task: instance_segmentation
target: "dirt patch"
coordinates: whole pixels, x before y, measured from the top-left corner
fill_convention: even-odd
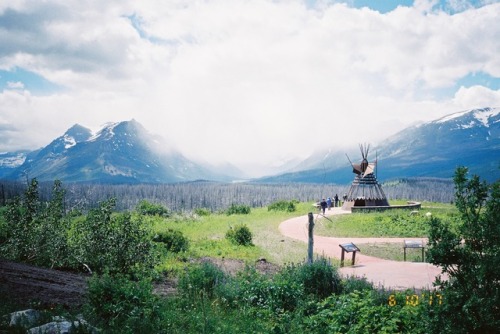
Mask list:
[[[201,261],[212,262],[220,268],[227,274],[234,276],[238,272],[244,269],[246,265],[244,261],[240,260],[233,259],[229,259],[221,258],[223,259],[206,258],[202,258]],[[267,260],[263,258],[256,260],[254,265],[256,270],[262,274],[272,275],[279,271],[280,267],[274,264],[267,262]]]
[[[18,304],[28,306],[34,301],[38,302],[45,307],[57,306],[63,306],[71,308],[79,308],[85,301],[85,296],[87,289],[87,285],[88,275],[79,274],[57,270],[37,267],[25,264],[0,259],[0,295],[8,298],[14,301]],[[229,275],[234,275],[245,268],[245,262],[240,260],[228,259],[202,258],[200,261],[212,262]],[[154,284],[154,292],[159,295],[164,296],[170,296],[175,294],[177,283],[176,279],[167,278]],[[255,269],[260,273],[271,275],[275,273],[279,270],[279,266],[268,262],[264,259],[260,259],[255,262]]]
[[[246,265],[244,261],[235,259],[232,259],[203,257],[192,262],[209,262],[214,264],[220,268],[225,273],[229,275],[234,276],[240,271],[244,269]],[[173,279],[165,279],[154,284],[154,293],[161,296],[174,296],[177,290],[177,279]],[[256,270],[260,273],[266,275],[272,275],[276,273],[280,270],[279,266],[269,262],[265,259],[261,258],[256,261],[254,265]]]
[[[20,304],[27,304],[33,301],[37,301],[46,306],[57,305],[61,305],[69,307],[78,307],[83,304],[87,286],[87,282],[88,276],[56,270],[36,267],[24,264],[11,262],[6,260],[0,259],[0,292],[2,296],[6,296]]]

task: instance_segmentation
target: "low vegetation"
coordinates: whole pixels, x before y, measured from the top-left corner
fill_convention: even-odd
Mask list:
[[[58,181],[54,182],[50,201],[41,201],[36,180],[32,180],[25,193],[3,208],[0,223],[0,245],[3,256],[13,260],[49,267],[92,272],[86,304],[82,311],[87,319],[108,333],[352,333],[492,333],[500,327],[499,262],[500,229],[496,219],[500,216],[500,187],[498,182],[490,187],[475,177],[468,178],[466,169],[459,169],[455,178],[456,206],[426,203],[423,211],[432,213],[431,217],[400,211],[336,217],[318,222],[316,232],[323,235],[362,236],[429,237],[428,261],[442,267],[451,279],[440,283],[437,291],[388,291],[357,278],[341,278],[329,259],[319,258],[311,264],[305,264],[306,245],[283,237],[278,230],[279,223],[287,218],[305,214],[312,209],[311,202],[271,202],[268,207],[259,208],[245,204],[231,204],[228,209],[217,213],[201,203],[199,209],[181,213],[145,201],[128,212],[116,212],[114,199],[103,200],[84,214],[65,209],[65,192]],[[166,278],[177,278],[177,294],[162,298],[153,292],[154,281]],[[239,259],[246,263],[245,268],[230,276],[209,259]],[[274,273],[258,272],[255,265],[255,259],[263,259],[281,265]],[[296,210],[289,210],[292,203]]]
[[[251,246],[253,245],[252,240],[252,234],[249,228],[245,225],[238,225],[234,227],[230,227],[230,228],[226,233],[225,238],[227,239],[234,244],[244,246]]]
[[[236,204],[233,203],[226,211],[226,214],[229,215],[248,214],[250,214],[251,209],[250,206],[246,205]]]
[[[404,261],[404,251],[402,242],[395,243],[391,242],[392,243],[377,243],[355,244],[362,250],[362,254],[375,257],[396,261]],[[411,262],[429,262],[424,253],[424,259],[422,259],[422,252],[421,248],[406,248],[406,261]]]
[[[296,204],[298,204],[298,201],[294,200],[288,201],[281,200],[270,204],[269,206],[268,204],[268,211],[277,211],[292,212],[296,211]]]
[[[316,227],[316,233],[324,236],[347,237],[406,237],[423,238],[428,236],[430,227],[428,211],[431,217],[448,220],[452,225],[456,225],[459,217],[457,211],[451,204],[435,203],[423,203],[422,209],[415,214],[407,210],[397,210],[369,213],[355,213],[347,215],[339,215],[320,220]]]

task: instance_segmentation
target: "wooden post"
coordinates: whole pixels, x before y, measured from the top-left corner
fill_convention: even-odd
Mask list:
[[[312,265],[313,261],[313,247],[314,243],[313,236],[314,220],[312,211],[311,213],[310,211],[308,214],[308,256],[307,263]]]

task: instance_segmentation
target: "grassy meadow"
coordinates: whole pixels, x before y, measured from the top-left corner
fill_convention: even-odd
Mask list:
[[[149,217],[155,233],[160,233],[169,229],[180,231],[189,241],[189,247],[186,252],[176,253],[166,253],[164,259],[159,266],[160,271],[176,274],[185,267],[185,262],[194,258],[238,259],[250,264],[261,258],[278,265],[303,262],[307,253],[307,244],[282,236],[278,228],[280,223],[289,218],[307,214],[312,208],[312,203],[297,203],[296,212],[268,211],[267,207],[261,208],[252,208],[250,214],[228,215],[224,213],[214,213],[206,215],[176,215],[167,218],[159,217]],[[428,218],[425,214],[429,211],[435,217],[451,220],[457,210],[451,204],[435,203],[423,203],[418,215],[411,215],[409,210],[399,210],[331,216],[327,219],[318,217],[314,232],[316,235],[338,237],[393,237],[426,238],[428,231]],[[403,261],[403,247],[399,244],[363,244],[363,254],[399,261]],[[252,233],[253,246],[246,246],[236,245],[225,238],[226,231],[239,225],[246,225]],[[408,250],[407,255],[407,261],[421,261],[421,253]]]
[[[278,229],[280,223],[287,219],[302,215],[307,215],[311,208],[311,203],[297,203],[295,212],[268,211],[267,207],[261,208],[252,208],[250,214],[234,215],[228,215],[224,213],[216,213],[200,216],[195,215],[187,216],[175,216],[167,218],[155,217],[148,218],[152,221],[154,233],[160,233],[169,229],[180,231],[189,241],[189,248],[187,252],[176,254],[169,253],[160,266],[160,270],[177,272],[185,266],[185,261],[190,258],[199,258],[206,257],[244,260],[247,263],[253,263],[258,259],[263,258],[272,263],[279,265],[302,262],[307,256],[307,244],[283,236]],[[225,238],[226,231],[239,225],[245,225],[251,230],[253,246],[246,246],[236,245]]]
[[[456,210],[453,205],[440,203],[422,203],[422,208],[416,215],[412,215],[411,211],[400,209],[387,211],[368,213],[356,213],[345,215],[332,216],[327,218],[322,218],[316,226],[315,231],[317,235],[336,237],[407,237],[420,238],[427,237],[428,231],[428,218],[425,213],[430,212],[432,216],[449,220],[453,218],[456,213]],[[392,202],[390,204],[397,204]]]

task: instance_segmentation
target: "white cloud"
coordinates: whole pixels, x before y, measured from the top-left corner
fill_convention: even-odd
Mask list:
[[[1,6],[0,31],[0,69],[25,68],[67,89],[51,96],[34,96],[26,91],[0,93],[0,123],[12,124],[26,140],[20,142],[33,146],[43,146],[74,123],[95,128],[106,122],[135,118],[148,129],[169,139],[189,156],[214,162],[223,160],[243,164],[270,164],[296,156],[303,157],[322,147],[339,147],[370,141],[377,141],[416,121],[433,119],[454,111],[498,103],[498,91],[480,87],[461,88],[454,94],[441,96],[443,89],[452,89],[460,79],[471,73],[482,72],[496,78],[500,77],[499,4],[467,9],[464,1],[453,1],[448,4],[464,11],[453,15],[435,10],[436,1],[416,1],[414,7],[400,7],[386,14],[366,9],[354,9],[345,5],[325,2],[313,8],[300,1],[221,1],[145,1],[87,2],[54,0],[30,5],[20,2],[15,7]],[[29,131],[33,123],[47,131],[34,135]],[[13,147],[13,143],[0,145],[0,151]]]
[[[500,90],[492,90],[482,86],[474,86],[469,88],[461,87],[456,93],[452,102],[460,109],[479,108],[485,106],[493,106],[497,107],[500,106]]]
[[[7,87],[11,89],[22,89],[24,88],[24,84],[23,83],[18,81],[17,82],[13,82],[9,81],[7,83]]]

